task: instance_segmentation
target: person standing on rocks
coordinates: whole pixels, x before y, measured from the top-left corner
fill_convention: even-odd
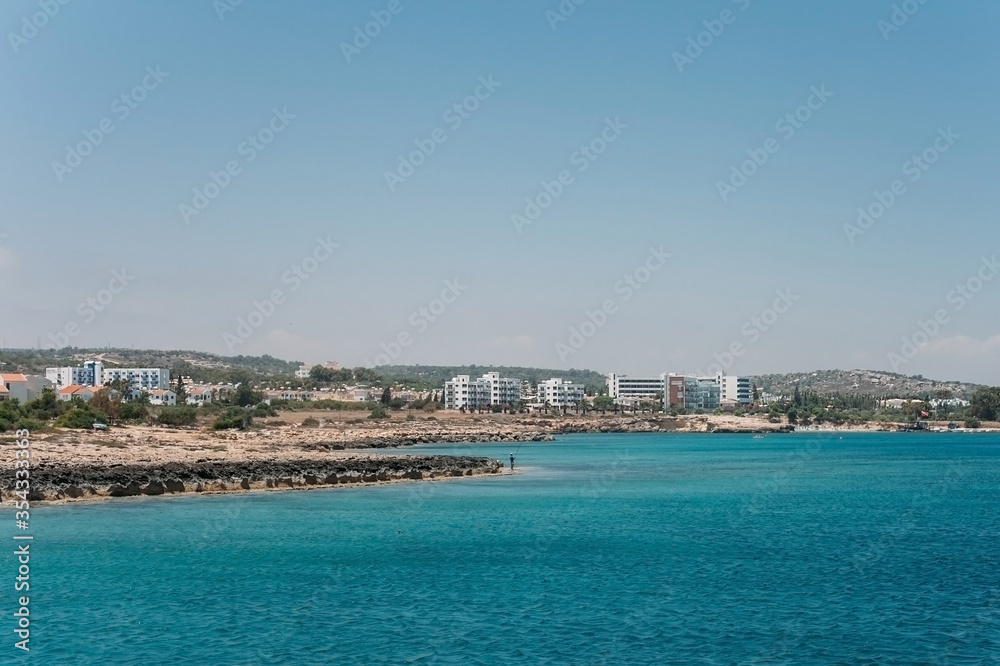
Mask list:
[[[514,453],[510,453],[510,469],[513,470],[514,468],[514,462],[515,458]]]

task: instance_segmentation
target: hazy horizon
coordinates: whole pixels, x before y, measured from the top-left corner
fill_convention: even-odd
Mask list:
[[[746,375],[859,368],[1000,386],[1000,240],[989,183],[997,177],[999,93],[987,83],[1000,62],[994,31],[1000,8],[991,3],[848,2],[815,6],[735,0],[699,5],[583,2],[425,3],[396,0],[330,5],[313,1],[282,5],[184,0],[167,6],[68,2],[47,15],[38,1],[14,0],[0,9],[5,38],[0,74],[7,95],[0,116],[6,144],[0,174],[7,186],[0,226],[1,347],[101,347],[181,349],[344,364],[455,365],[464,364],[592,369],[633,375],[704,370],[715,364]]]

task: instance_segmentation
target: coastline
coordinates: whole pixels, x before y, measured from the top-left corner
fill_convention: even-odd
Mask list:
[[[222,493],[319,488],[465,478],[506,473],[500,460],[455,455],[421,455],[366,453],[365,449],[401,448],[418,444],[446,444],[551,441],[558,435],[585,433],[642,433],[771,434],[860,431],[877,432],[902,430],[903,424],[869,423],[858,426],[812,426],[804,428],[772,423],[761,417],[724,415],[692,415],[673,417],[650,415],[534,415],[437,413],[410,420],[346,421],[341,414],[317,411],[309,412],[286,412],[247,431],[210,431],[205,425],[180,428],[146,425],[122,426],[100,431],[58,429],[31,434],[31,502],[83,501],[119,497],[149,497],[199,493]],[[0,470],[0,505],[13,505],[14,473],[9,469]],[[288,423],[291,417],[314,425]],[[986,427],[979,432],[997,432],[997,427]],[[6,444],[12,440],[12,434],[0,440]]]

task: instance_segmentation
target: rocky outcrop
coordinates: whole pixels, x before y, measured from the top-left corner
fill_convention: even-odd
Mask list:
[[[405,480],[448,478],[501,473],[501,463],[491,458],[447,456],[370,456],[331,460],[245,461],[202,461],[193,464],[177,463],[118,465],[109,466],[40,464],[31,470],[31,489],[27,499],[35,501],[113,497],[151,496],[190,492],[227,492],[244,490],[318,487],[348,484],[371,484]],[[12,499],[15,485],[12,470],[6,470],[0,478],[3,501]]]

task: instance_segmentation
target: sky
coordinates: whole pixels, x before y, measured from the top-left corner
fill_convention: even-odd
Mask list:
[[[722,370],[737,375],[856,367],[1000,385],[1000,229],[996,221],[1000,118],[998,4],[984,1],[846,0],[834,3],[746,0],[692,2],[575,0],[293,2],[186,0],[161,3],[8,0],[0,9],[0,183],[0,347],[157,347],[274,356],[311,363],[539,366],[641,375]]]

